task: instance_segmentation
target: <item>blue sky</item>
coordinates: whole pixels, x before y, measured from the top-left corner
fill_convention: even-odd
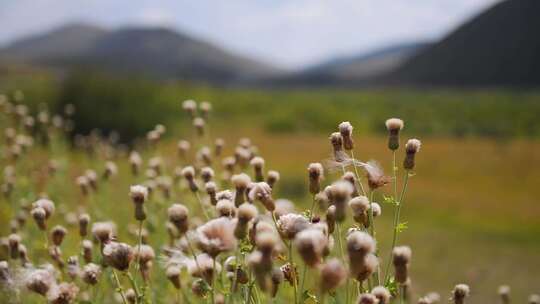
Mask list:
[[[84,21],[112,28],[133,24],[168,26],[202,38],[232,51],[285,67],[298,68],[340,55],[358,54],[379,47],[401,42],[437,39],[499,0],[212,0],[39,0],[0,0],[0,44],[4,45],[21,36],[44,31],[69,22]]]

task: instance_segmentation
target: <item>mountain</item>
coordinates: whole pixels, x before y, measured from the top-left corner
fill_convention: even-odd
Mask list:
[[[341,85],[364,84],[370,83],[372,79],[386,74],[400,66],[404,61],[431,44],[424,42],[418,42],[416,43],[408,43],[398,44],[383,48],[378,49],[361,55],[338,57],[308,68],[301,71],[267,79],[268,84],[281,85],[305,86],[326,85]]]
[[[273,67],[226,51],[206,42],[166,28],[124,28],[112,31],[105,30],[94,26],[81,24],[71,24],[54,30],[50,32],[19,40],[0,51],[0,62],[14,62],[65,69],[77,67],[89,67],[124,73],[139,73],[159,78],[170,79],[185,79],[217,83],[228,83],[239,79],[262,76],[277,71]]]
[[[509,0],[500,2],[463,25],[439,42],[412,57],[395,71],[378,80],[390,84],[423,85],[464,86],[540,86],[540,0]]]

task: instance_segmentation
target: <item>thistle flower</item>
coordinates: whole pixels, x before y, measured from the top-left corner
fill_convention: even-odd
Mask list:
[[[333,204],[332,206],[329,206],[326,213],[326,220],[328,228],[329,233],[331,234],[334,232],[336,219],[336,208]]]
[[[0,286],[4,287],[5,286],[9,286],[11,282],[11,276],[8,262],[6,261],[0,261]]]
[[[37,225],[40,230],[46,230],[47,227],[46,222],[46,210],[40,207],[36,207],[31,210],[31,214],[35,221]]]
[[[133,259],[134,255],[132,247],[127,244],[123,243],[115,242],[110,242],[104,246],[102,253],[105,262],[109,265],[118,270],[123,271],[127,270],[130,264]]]
[[[217,187],[216,183],[211,181],[205,184],[205,190],[208,195],[210,199],[211,204],[215,206],[217,203],[216,195]]]
[[[195,169],[191,166],[186,166],[188,167],[184,167],[181,172],[183,177],[185,178],[189,185],[189,187],[192,192],[196,192],[198,191],[198,187],[196,183],[195,182]]]
[[[270,293],[271,297],[275,298],[277,294],[279,287],[279,286],[284,279],[284,277],[283,273],[280,268],[274,268],[272,271],[271,275],[272,287]]]
[[[238,216],[237,214],[238,221],[237,221],[234,233],[237,239],[243,239],[246,237],[248,229],[248,223],[255,218],[259,214],[257,209],[254,205],[247,203],[243,203],[245,204],[240,205],[238,209]]]
[[[371,292],[378,300],[378,304],[390,304],[391,295],[387,288],[386,288],[383,286],[377,286],[376,288],[375,286]]]
[[[280,217],[277,222],[277,228],[279,232],[285,239],[292,240],[296,237],[297,234],[304,230],[308,228],[310,224],[308,219],[301,215],[292,213],[290,213]]]
[[[319,163],[312,163],[308,165],[309,181],[309,189],[310,193],[315,194],[319,193],[321,189],[321,181],[323,180],[324,176],[324,171],[323,166]]]
[[[403,129],[404,124],[402,120],[397,118],[391,118],[387,120],[386,120],[385,124],[387,129],[389,133],[388,146],[389,149],[393,151],[397,150],[399,147],[399,131]]]
[[[405,151],[406,149],[406,156],[403,165],[404,169],[409,170],[413,170],[415,166],[415,156],[420,150],[421,144],[420,140],[416,139],[411,139],[407,141]]]
[[[98,283],[100,275],[101,275],[101,267],[98,265],[93,263],[89,263],[83,267],[82,274],[81,279],[82,277],[83,282],[90,285],[94,285]]]
[[[103,178],[105,179],[109,179],[110,178],[113,176],[117,175],[118,172],[118,168],[116,164],[115,163],[111,161],[107,161],[105,165],[105,170],[103,174]]]
[[[180,289],[181,287],[181,282],[180,278],[181,270],[180,266],[172,265],[166,268],[166,275],[167,279],[171,282],[176,289]]]
[[[377,261],[370,257],[371,254],[375,252],[376,246],[375,240],[367,233],[360,231],[354,231],[348,235],[346,240],[351,274],[360,281],[362,281],[367,273],[374,265]]]
[[[222,217],[220,218],[211,220],[203,225],[197,228],[196,233],[198,247],[204,252],[214,258],[220,253],[230,251],[236,247],[237,241],[234,235],[234,231],[235,225],[233,221],[227,218]]]
[[[107,243],[113,239],[114,235],[115,227],[114,223],[110,222],[95,222],[92,226],[92,233],[95,239],[96,239],[103,245]]]
[[[382,211],[381,207],[378,203],[374,202],[371,203],[371,207],[373,210],[373,216],[376,217],[380,216],[382,215]]]
[[[191,147],[191,145],[188,141],[184,140],[179,140],[177,144],[177,151],[180,158],[186,159],[187,157],[187,155]]]
[[[137,300],[137,295],[135,291],[131,288],[125,292],[125,297],[128,303],[129,304],[136,304]]]
[[[55,203],[48,199],[43,198],[38,200],[31,206],[34,208],[38,208],[38,207],[42,208],[45,212],[45,219],[49,219],[54,213],[55,209]]]
[[[45,296],[54,285],[56,285],[56,282],[54,274],[54,270],[51,265],[51,267],[42,268],[38,269],[31,269],[24,279],[24,284],[27,289],[38,294]]]
[[[352,187],[353,191],[351,195],[353,197],[359,196],[359,193],[356,185],[357,185],[356,177],[354,173],[352,172],[346,172],[341,178],[341,179],[350,183]]]
[[[257,283],[261,290],[265,291],[269,290],[272,285],[271,279],[272,265],[272,260],[270,255],[265,254],[258,250],[255,250],[246,258],[248,266],[252,269],[256,279]]]
[[[93,246],[91,241],[87,240],[83,240],[81,246],[82,253],[85,263],[91,263],[92,259],[92,250]]]
[[[204,136],[205,131],[204,129],[205,125],[205,121],[203,118],[197,117],[193,119],[193,125],[195,128],[197,132],[197,133],[200,137]]]
[[[19,246],[21,241],[21,237],[17,234],[10,234],[8,238],[9,249],[10,253],[10,257],[13,259],[18,259],[19,257]]]
[[[79,187],[83,196],[85,196],[89,194],[89,188],[90,186],[88,178],[85,176],[84,175],[77,177],[76,182],[76,183]]]
[[[130,196],[133,202],[135,207],[135,211],[134,215],[136,220],[141,221],[142,221],[146,219],[146,213],[144,209],[144,204],[147,199],[148,195],[148,188],[144,186],[140,185],[135,185],[130,187]]]
[[[187,267],[189,274],[195,277],[201,278],[205,280],[209,285],[213,280],[213,276],[218,274],[221,270],[221,265],[213,260],[213,258],[207,254],[203,253],[196,256],[196,260],[194,259],[189,259],[187,262]],[[216,268],[214,270],[214,263]]]
[[[353,189],[349,182],[343,181],[336,181],[329,187],[327,187],[328,191],[325,190],[330,201],[336,208],[336,220],[340,222],[344,220],[346,215],[346,202],[350,199]]]
[[[356,303],[359,304],[378,304],[378,300],[379,301],[373,294],[368,293],[364,293],[359,295],[357,300]]]
[[[294,240],[294,243],[297,249],[307,266],[313,267],[317,266],[321,261],[325,250],[327,245],[327,238],[322,231],[318,229],[311,228],[303,230],[297,234]]]
[[[63,226],[57,225],[51,230],[51,237],[52,241],[55,246],[60,246],[63,241],[65,236],[67,233],[67,231]]]
[[[293,203],[289,200],[285,199],[277,199],[275,202],[275,207],[274,212],[275,216],[279,219],[282,216],[290,213],[294,213],[295,212],[295,208]]]
[[[98,178],[97,174],[94,170],[90,170],[90,169],[85,171],[85,175],[89,183],[89,184],[94,191],[97,191],[98,186],[97,185]]]
[[[501,285],[503,286],[499,286],[498,291],[499,296],[501,297],[501,302],[502,300],[503,304],[509,304],[510,302],[510,287],[507,285]]]
[[[233,200],[234,198],[234,197],[233,193],[229,190],[224,190],[217,193],[216,194],[216,200]]]
[[[365,169],[368,181],[368,184],[371,190],[376,190],[376,189],[386,185],[390,181],[388,177],[384,175],[384,173],[379,163],[375,161],[371,160],[364,165],[364,169]]]
[[[347,276],[347,270],[340,261],[336,258],[329,259],[322,267],[320,274],[321,278],[320,279],[320,287],[322,292],[325,293],[333,290],[337,288],[343,284]]]
[[[229,200],[221,200],[217,202],[216,207],[217,212],[219,216],[224,217],[233,217],[235,214],[236,210],[233,202]]]
[[[131,171],[133,175],[137,176],[140,171],[143,161],[139,153],[135,151],[131,151],[129,157],[129,162],[131,167]]]
[[[469,286],[465,284],[460,284],[456,285],[452,292],[452,298],[455,304],[464,304],[465,302],[465,298],[469,296],[470,290]]]
[[[262,182],[264,179],[263,171],[265,163],[264,159],[261,157],[257,156],[250,160],[251,167],[252,165],[254,169],[255,178],[256,182]]]
[[[275,184],[280,180],[280,176],[279,172],[274,170],[270,170],[267,174],[267,178],[266,181],[268,185],[272,188],[274,188]]]
[[[79,226],[79,235],[82,237],[86,237],[88,233],[88,225],[90,221],[90,217],[88,214],[84,213],[80,215],[79,216],[78,220]]]
[[[392,254],[393,262],[395,269],[395,279],[397,283],[403,284],[407,282],[408,276],[408,269],[412,253],[410,247],[406,246],[399,246],[394,248]]]
[[[348,122],[341,122],[338,127],[341,135],[343,139],[343,145],[345,149],[351,151],[354,147],[354,143],[352,137],[353,126]]]
[[[275,208],[275,204],[272,195],[272,189],[267,183],[263,182],[253,183],[251,189],[249,190],[248,197],[249,201],[254,202],[252,201],[259,200],[269,212],[273,212]]]
[[[80,276],[81,272],[79,265],[79,263],[78,256],[70,256],[67,261],[67,272],[69,277],[73,280]]]
[[[183,234],[187,232],[189,228],[188,215],[189,217],[189,211],[184,205],[178,204],[173,204],[172,206],[168,208],[167,212],[169,221],[173,224],[180,233]]]
[[[358,196],[351,199],[348,204],[352,211],[353,219],[358,223],[364,225],[364,227],[369,227],[369,218],[367,213],[370,205],[369,199],[367,197],[363,196]]]
[[[530,295],[528,300],[529,304],[539,304],[540,302],[540,295],[536,294],[531,294],[533,295]]]
[[[187,112],[193,117],[195,116],[195,114],[197,107],[197,103],[193,100],[189,99],[191,100],[187,100],[183,101],[182,105],[182,109]]]
[[[214,151],[214,155],[217,157],[221,156],[223,149],[223,148],[225,145],[225,141],[221,138],[217,138],[214,143],[215,148]]]
[[[245,198],[247,188],[251,181],[250,177],[246,174],[244,173],[240,173],[242,174],[234,175],[231,177],[231,181],[234,186],[236,190],[235,195],[235,205],[238,206],[243,203],[244,203],[244,196]]]
[[[141,272],[144,281],[148,281],[149,277],[149,272],[152,266],[152,263],[155,258],[155,253],[152,247],[148,245],[142,244],[135,247],[134,252],[134,259],[139,262],[139,268]]]
[[[330,135],[330,140],[333,148],[334,158],[336,162],[340,162],[344,160],[343,156],[343,139],[342,135],[338,132],[335,132]]]

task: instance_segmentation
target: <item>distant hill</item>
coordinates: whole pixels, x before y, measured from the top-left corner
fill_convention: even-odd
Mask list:
[[[378,80],[386,83],[393,84],[462,86],[540,86],[540,0],[510,0],[500,2],[463,25],[438,43],[424,50],[411,58],[395,71]]]
[[[276,85],[311,86],[322,85],[338,85],[367,84],[377,77],[384,75],[397,68],[406,60],[431,44],[424,42],[419,42],[417,43],[404,43],[378,49],[374,51],[359,55],[351,56],[338,57],[295,73],[292,73],[266,79],[265,83]]]
[[[175,31],[163,28],[127,28],[111,31],[105,30],[91,25],[79,24],[70,24],[46,33],[34,36],[17,41],[0,51],[0,62],[13,62],[65,69],[76,67],[89,67],[106,69],[110,71],[145,74],[153,77],[196,80],[218,83],[225,83],[252,77],[258,77],[277,71],[272,67],[248,58],[236,55],[205,42]]]

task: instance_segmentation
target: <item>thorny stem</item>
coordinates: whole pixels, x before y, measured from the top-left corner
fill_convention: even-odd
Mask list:
[[[125,296],[124,291],[117,274],[115,270],[112,270],[113,275],[117,286],[117,288],[121,296],[122,300],[122,301],[124,304],[128,304],[127,300]]]
[[[198,201],[200,206],[207,221],[211,219],[210,218],[205,208],[204,207],[202,200],[198,192],[194,192],[195,195]]]
[[[389,273],[392,256],[392,252],[395,246],[397,241],[400,212],[408,183],[409,171],[406,171],[405,174],[403,187],[398,201],[396,201],[396,210],[394,215],[393,228],[393,233],[392,244],[390,250],[389,256],[385,272],[385,283],[387,283],[390,278]]]

